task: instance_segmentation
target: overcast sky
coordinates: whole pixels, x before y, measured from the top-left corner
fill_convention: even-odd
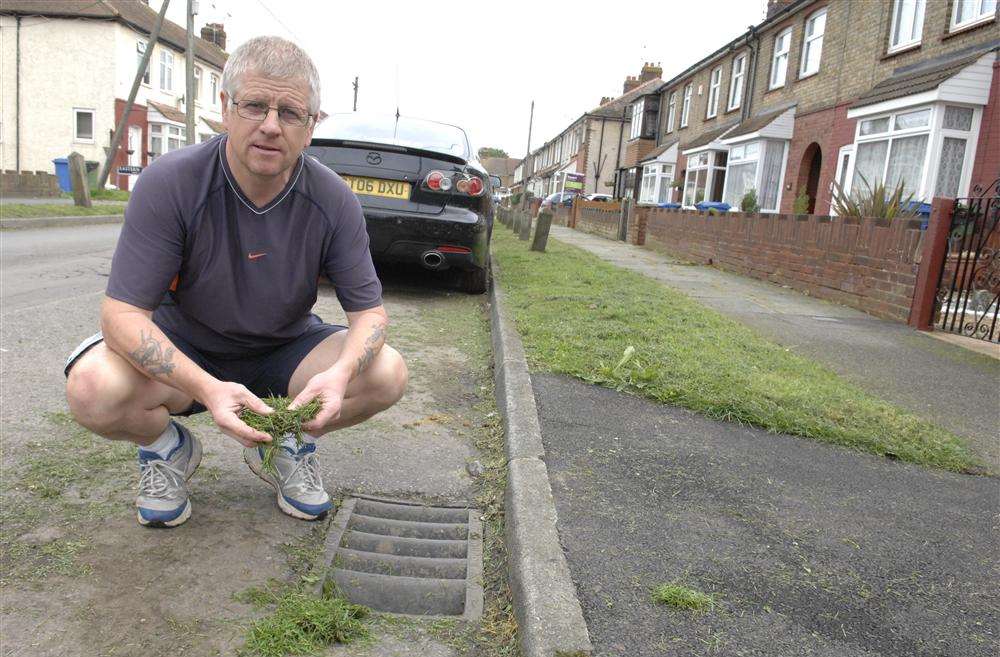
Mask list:
[[[766,0],[667,0],[601,4],[534,1],[434,3],[384,1],[377,3],[324,0],[200,0],[196,31],[206,22],[224,22],[230,52],[253,35],[274,34],[296,41],[314,58],[323,82],[322,108],[330,113],[352,111],[354,76],[360,77],[358,110],[392,114],[398,105],[404,115],[456,124],[466,130],[474,147],[495,146],[521,158],[526,150],[530,105],[535,100],[532,148],[553,137],[581,114],[597,106],[602,96],[620,96],[625,76],[638,75],[644,61],[661,62],[665,80],[717,49],[763,17]],[[168,18],[183,26],[186,0],[171,0]]]

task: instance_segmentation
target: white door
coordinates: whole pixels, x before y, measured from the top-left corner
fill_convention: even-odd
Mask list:
[[[850,194],[850,184],[853,161],[854,144],[850,144],[841,148],[838,157],[835,179],[841,190],[846,194]],[[836,189],[831,181],[830,188],[832,199]],[[831,205],[829,213],[832,217],[835,213],[831,199]]]
[[[129,126],[128,137],[128,164],[131,166],[141,166],[142,145],[142,134],[141,127],[137,126]],[[138,177],[137,175],[128,175],[128,189],[132,190]]]

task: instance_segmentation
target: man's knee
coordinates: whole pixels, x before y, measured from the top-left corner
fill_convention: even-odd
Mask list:
[[[405,392],[408,381],[408,369],[403,358],[399,352],[386,344],[379,355],[385,355],[380,368],[380,375],[378,401],[383,410],[392,406],[400,400]]]
[[[123,417],[129,400],[134,394],[138,382],[101,355],[98,349],[104,349],[102,344],[98,346],[72,366],[67,380],[66,393],[69,409],[74,418],[82,425],[98,434],[107,433],[114,429]]]

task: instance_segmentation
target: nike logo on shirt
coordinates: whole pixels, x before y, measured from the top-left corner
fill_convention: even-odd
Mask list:
[[[251,260],[256,260],[268,254],[265,252],[251,252],[249,253],[248,254],[248,259]]]

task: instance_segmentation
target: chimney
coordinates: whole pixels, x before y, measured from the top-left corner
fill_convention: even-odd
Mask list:
[[[222,23],[208,23],[201,28],[201,38],[217,45],[222,50],[226,50],[226,33]]]
[[[765,20],[770,18],[775,14],[794,2],[796,0],[768,0]]]
[[[641,84],[662,77],[662,68],[658,61],[655,65],[651,62],[645,62],[641,71],[639,79]]]
[[[614,100],[610,97],[601,97],[601,99],[599,105],[603,105]]]
[[[639,86],[640,82],[635,76],[627,76],[624,82],[623,87],[623,94],[627,93],[635,88]]]

